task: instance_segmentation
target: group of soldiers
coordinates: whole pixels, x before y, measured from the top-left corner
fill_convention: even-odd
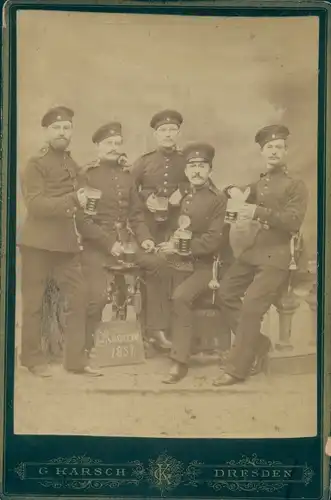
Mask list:
[[[30,160],[22,173],[22,191],[27,211],[19,241],[22,271],[22,341],[21,364],[38,377],[48,377],[52,374],[41,347],[42,307],[46,284],[50,275],[55,276],[57,284],[66,301],[64,328],[64,368],[70,372],[95,377],[103,374],[90,366],[90,353],[94,346],[95,334],[107,301],[107,268],[120,260],[126,243],[134,241],[135,263],[143,270],[145,278],[146,322],[147,335],[170,352],[171,365],[163,383],[178,383],[187,375],[192,342],[195,300],[208,289],[212,276],[213,262],[227,253],[237,223],[245,228],[245,244],[235,255],[214,291],[215,304],[220,310],[222,320],[234,334],[234,342],[221,375],[212,383],[217,386],[236,384],[249,378],[253,364],[257,370],[262,369],[271,346],[269,338],[261,333],[262,319],[288,280],[293,254],[291,242],[300,229],[306,212],[308,196],[304,182],[289,176],[286,164],[288,129],[282,125],[270,125],[260,130],[255,137],[265,164],[265,169],[258,180],[247,186],[229,186],[221,192],[210,179],[216,149],[210,144],[195,142],[180,150],[176,145],[184,117],[175,110],[162,111],[153,116],[150,125],[154,131],[157,149],[143,155],[131,166],[127,161],[121,124],[115,121],[102,126],[91,136],[96,150],[96,160],[79,169],[68,150],[73,130],[73,110],[63,106],[48,110],[40,122],[45,131],[46,145]],[[191,235],[189,257],[191,271],[180,284],[171,289],[169,268],[180,256],[176,239],[180,217],[186,221]],[[91,187],[100,194],[93,215],[87,211]],[[232,199],[236,199],[235,223],[232,228],[227,217],[227,207]],[[166,209],[160,212],[161,201]]]

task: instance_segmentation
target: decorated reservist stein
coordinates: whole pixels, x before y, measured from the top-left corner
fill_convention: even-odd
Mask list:
[[[178,229],[176,233],[177,241],[177,247],[178,253],[185,256],[185,255],[189,255],[191,252],[191,250],[192,232],[187,229]]]
[[[97,214],[97,206],[102,194],[102,192],[98,189],[87,186],[86,188],[85,186],[85,194],[87,198],[87,202],[84,211],[87,215],[91,215],[92,216]]]
[[[190,217],[186,215],[180,215],[178,222],[179,228],[175,231],[176,243],[176,247],[177,251],[180,255],[185,256],[190,255],[191,251],[192,232],[188,229],[191,223]]]

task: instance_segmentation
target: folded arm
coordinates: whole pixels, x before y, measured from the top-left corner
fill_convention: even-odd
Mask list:
[[[32,214],[39,217],[72,217],[79,205],[79,204],[76,192],[67,193],[60,196],[50,196],[45,194],[45,179],[42,167],[37,160],[30,160],[25,170],[22,174],[21,179],[22,192],[28,213]]]
[[[275,210],[257,205],[254,216],[254,219],[266,224],[270,227],[281,229],[290,233],[295,233],[300,229],[306,213],[308,200],[308,192],[304,182],[297,180],[292,182],[288,190],[288,196],[287,201],[283,207],[279,210]]]

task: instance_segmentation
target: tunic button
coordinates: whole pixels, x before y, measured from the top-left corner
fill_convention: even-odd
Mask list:
[[[166,181],[164,181],[164,185],[167,185],[169,183]]]
[[[166,178],[168,175],[167,171],[164,175]]]
[[[168,169],[168,165],[166,165],[165,168]]]
[[[118,177],[115,177],[115,180],[118,180]]]

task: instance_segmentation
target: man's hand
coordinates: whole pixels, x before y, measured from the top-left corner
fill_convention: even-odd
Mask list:
[[[254,204],[248,204],[244,203],[238,210],[238,220],[247,220],[247,219],[251,220],[255,217],[254,216],[257,206]]]
[[[116,257],[118,257],[122,254],[124,250],[122,244],[120,242],[116,241],[112,247],[111,252],[112,255]]]
[[[182,198],[182,195],[179,189],[178,189],[170,196],[169,201],[169,203],[173,206],[179,206],[180,202]]]
[[[159,251],[163,253],[170,254],[178,253],[172,241],[168,241],[170,242],[163,242],[158,245]]]
[[[79,203],[82,208],[85,208],[87,203],[87,197],[85,193],[85,189],[84,188],[80,188],[76,193],[78,200]]]
[[[141,244],[142,249],[143,249],[148,253],[152,252],[155,248],[155,244],[153,240],[147,239],[148,240],[144,240]]]
[[[156,212],[156,211],[158,207],[157,200],[155,194],[151,194],[147,199],[146,201],[146,205],[149,211],[153,213]]]
[[[250,187],[247,188],[244,192],[239,188],[235,186],[233,186],[228,190],[228,194],[230,197],[230,198],[235,200],[239,202],[240,201],[244,203],[246,201],[250,194]]]

